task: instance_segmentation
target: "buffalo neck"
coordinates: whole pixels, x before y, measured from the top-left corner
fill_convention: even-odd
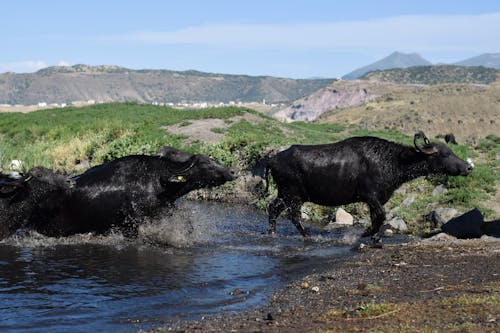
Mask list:
[[[413,148],[409,147],[405,147],[399,155],[398,164],[399,172],[397,178],[399,185],[408,181],[415,179],[419,177],[428,175],[433,173],[433,170],[430,164],[428,158],[423,154],[418,152]]]

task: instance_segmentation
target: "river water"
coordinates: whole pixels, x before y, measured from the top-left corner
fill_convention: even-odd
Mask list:
[[[179,319],[196,319],[203,315],[240,311],[264,303],[272,292],[293,279],[331,265],[351,254],[351,245],[356,241],[361,230],[329,230],[313,229],[311,237],[305,241],[290,222],[283,220],[278,221],[278,237],[267,236],[267,215],[246,206],[198,203],[183,201],[173,215],[142,227],[138,238],[131,240],[117,234],[98,236],[87,234],[61,238],[50,238],[34,233],[24,232],[0,242],[0,332],[133,332],[154,327]]]

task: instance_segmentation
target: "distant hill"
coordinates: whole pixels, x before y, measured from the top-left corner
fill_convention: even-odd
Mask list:
[[[477,144],[481,138],[491,135],[498,135],[500,120],[500,81],[489,85],[461,84],[452,83],[439,85],[408,85],[385,82],[357,80],[349,82],[359,85],[369,92],[379,95],[379,97],[362,105],[341,109],[332,108],[315,121],[320,122],[332,123],[372,130],[395,130],[412,136],[417,130],[423,130],[430,138],[439,134],[454,133],[459,143],[468,142]]]
[[[380,60],[368,65],[355,70],[343,76],[343,79],[353,80],[362,77],[365,73],[376,70],[382,70],[396,68],[404,68],[416,66],[428,66],[433,64],[419,55],[415,53],[407,54],[398,52],[394,52],[386,57]]]
[[[500,69],[500,53],[487,53],[458,62],[454,63],[454,65],[463,66],[482,66],[491,68]]]
[[[492,68],[445,65],[437,66],[423,66],[373,71],[364,75],[361,79],[366,80],[384,82],[390,82],[404,84],[424,84],[429,85],[433,84],[454,83],[481,84],[489,84],[496,81],[500,71]]]
[[[31,105],[43,102],[48,103],[67,103],[92,100],[105,102],[114,101],[163,102],[228,102],[232,101],[251,102],[260,102],[265,99],[267,103],[290,102],[309,94],[328,85],[334,79],[292,79],[263,76],[230,75],[222,74],[206,73],[194,71],[144,70],[133,70],[116,66],[98,66],[76,65],[71,67],[65,66],[49,67],[34,73],[23,74],[7,73],[0,74],[0,104],[18,104]]]

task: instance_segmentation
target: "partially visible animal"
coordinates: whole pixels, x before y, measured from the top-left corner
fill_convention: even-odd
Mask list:
[[[443,143],[429,141],[423,132],[417,132],[414,137],[414,148],[375,137],[353,137],[333,144],[313,145],[294,145],[270,158],[264,163],[267,165],[266,180],[270,171],[278,190],[277,197],[268,205],[269,221],[269,233],[274,234],[276,230],[276,220],[283,211],[288,210],[291,221],[304,237],[307,233],[300,220],[300,208],[305,201],[327,206],[335,206],[357,202],[366,202],[370,208],[371,227],[367,229],[364,235],[375,235],[381,227],[385,219],[384,205],[400,185],[415,178],[432,174],[461,175],[466,177],[472,170],[470,165],[458,157]]]
[[[172,207],[178,198],[195,189],[217,186],[236,178],[234,172],[203,155],[186,153],[169,147],[164,149],[172,153],[167,156],[158,156],[136,155],[126,156],[92,168],[82,174],[70,179],[46,169],[41,173],[36,173],[37,169],[29,171],[22,179],[0,182],[0,192],[6,195],[0,199],[0,237],[7,237],[21,227],[32,229],[49,236],[65,236],[78,233],[105,233],[115,228],[130,236],[136,235],[138,225],[148,218],[155,217]],[[4,216],[14,217],[14,223]]]
[[[453,133],[449,133],[444,136],[444,138],[445,142],[450,144],[454,144],[456,145],[457,143],[456,139]]]
[[[10,236],[17,230],[36,221],[43,221],[51,218],[52,214],[58,211],[61,201],[65,199],[69,193],[70,189],[70,184],[66,176],[43,167],[36,167],[24,174],[16,175],[16,178],[9,175],[0,175],[0,239]]]

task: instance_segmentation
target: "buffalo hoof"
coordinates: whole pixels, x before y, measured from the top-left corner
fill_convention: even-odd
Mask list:
[[[374,234],[373,234],[371,238],[371,247],[380,248],[384,247],[383,246],[381,239],[382,237],[382,232],[378,232]]]
[[[363,237],[374,236],[376,232],[370,227],[368,228],[362,233],[361,237]]]

